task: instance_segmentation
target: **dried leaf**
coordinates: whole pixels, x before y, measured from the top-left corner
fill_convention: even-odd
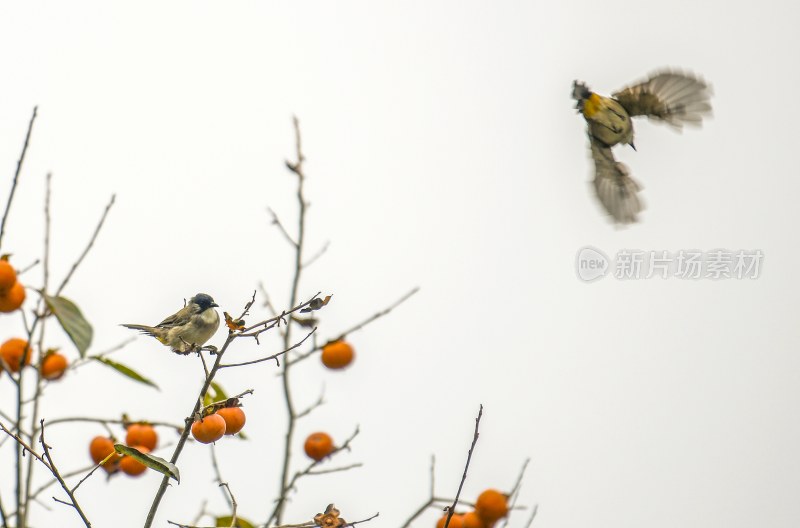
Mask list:
[[[245,328],[245,321],[241,319],[233,319],[228,312],[223,312],[225,320],[225,323],[228,328],[230,332],[240,331]]]
[[[292,320],[296,323],[303,327],[308,328],[312,328],[318,325],[319,320],[313,317],[309,317],[303,318],[295,316],[292,316]]]
[[[347,523],[343,518],[339,517],[340,511],[335,508],[334,504],[329,504],[324,513],[317,514],[314,518],[314,522],[319,526],[323,528],[337,528],[346,525]]]
[[[55,315],[61,326],[75,345],[80,354],[81,358],[84,358],[92,340],[93,334],[93,329],[83,316],[79,308],[71,301],[63,297],[53,297],[43,293],[43,296],[47,305],[51,312]]]
[[[323,299],[319,298],[315,298],[310,301],[307,307],[300,310],[301,313],[305,313],[317,310],[327,305],[330,300],[332,296],[328,295]]]

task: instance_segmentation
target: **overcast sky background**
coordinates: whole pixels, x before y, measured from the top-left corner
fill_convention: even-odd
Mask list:
[[[420,292],[392,314],[350,337],[359,355],[347,372],[327,372],[316,359],[297,367],[293,380],[299,407],[315,401],[324,385],[326,404],[298,425],[297,452],[306,433],[325,429],[341,440],[361,425],[352,453],[333,463],[365,462],[360,470],[302,480],[285,521],[302,523],[333,501],[350,521],[381,513],[371,526],[398,527],[427,498],[430,455],[436,454],[436,495],[455,495],[479,404],[485,407],[479,440],[463,495],[469,501],[487,487],[510,489],[526,457],[531,459],[519,503],[540,508],[534,527],[793,527],[800,524],[800,443],[797,310],[798,140],[798,5],[792,2],[650,1],[429,1],[246,2],[28,2],[0,4],[0,172],[7,193],[33,105],[40,110],[3,246],[20,268],[42,255],[44,175],[53,171],[52,274],[59,281],[83,247],[112,192],[118,198],[96,246],[64,293],[75,300],[96,329],[92,353],[108,349],[131,335],[119,323],[157,323],[199,290],[213,295],[225,311],[236,312],[262,280],[279,307],[287,304],[292,266],[290,249],[269,220],[268,205],[292,228],[296,218],[294,180],[282,164],[294,151],[291,115],[300,117],[307,164],[308,252],[331,242],[328,252],[305,273],[300,294],[333,293],[318,332],[323,340],[360,321],[418,285]],[[585,127],[569,96],[575,78],[607,94],[667,65],[690,69],[714,84],[714,117],[701,129],[679,133],[646,121],[636,124],[637,150],[616,150],[644,188],[645,210],[638,225],[615,230],[593,196]],[[144,337],[114,356],[159,382],[160,392],[126,381],[99,364],[82,368],[47,388],[43,416],[132,416],[179,423],[190,410],[202,376],[197,358],[176,356]],[[230,393],[256,388],[245,401],[250,442],[227,439],[217,444],[223,472],[246,518],[263,523],[278,485],[285,412],[273,363],[222,372],[219,380]],[[620,280],[610,277],[588,285],[575,276],[575,254],[588,244],[613,256],[618,250],[761,249],[765,257],[758,280]],[[149,473],[139,479],[91,477],[77,495],[96,526],[141,527],[160,478]],[[179,461],[183,482],[168,489],[156,526],[192,520],[206,498],[211,511],[226,513],[204,446],[190,444]],[[66,471],[88,463],[87,444],[102,426],[56,425],[48,433],[58,463]],[[36,526],[80,526],[79,517],[44,495],[32,518]],[[9,441],[0,446],[0,496],[8,509],[14,494]],[[239,344],[229,355],[249,359],[280,350],[276,340]],[[17,314],[0,318],[2,337],[21,334]],[[13,393],[8,379],[0,378],[0,408],[10,412]],[[76,356],[67,339],[52,327],[48,343]],[[40,267],[22,276],[27,285],[40,286]],[[528,511],[513,513],[510,526],[523,527]],[[431,511],[414,526],[431,527],[437,514]],[[162,445],[177,440],[164,429]]]

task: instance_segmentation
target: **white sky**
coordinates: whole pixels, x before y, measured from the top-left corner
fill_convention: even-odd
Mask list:
[[[482,1],[246,2],[33,2],[0,4],[0,171],[9,187],[31,110],[38,103],[39,114],[3,248],[20,268],[41,255],[44,175],[53,171],[53,274],[60,280],[84,244],[111,193],[118,200],[93,252],[67,290],[95,327],[94,353],[130,336],[119,322],[156,323],[200,290],[212,294],[226,311],[237,311],[262,280],[279,306],[288,301],[291,253],[265,212],[268,205],[293,226],[294,181],[282,165],[293,153],[292,113],[300,117],[307,160],[310,253],[330,239],[330,250],[305,275],[300,294],[334,293],[319,332],[323,339],[363,319],[419,284],[421,292],[393,314],[351,337],[359,358],[345,373],[330,373],[313,360],[298,368],[293,383],[300,402],[314,402],[324,384],[327,403],[299,425],[298,440],[318,429],[343,440],[359,423],[363,432],[341,462],[364,461],[364,469],[302,481],[286,521],[302,522],[334,501],[349,521],[381,513],[371,526],[398,527],[427,497],[429,456],[437,455],[437,495],[454,495],[480,402],[486,406],[481,435],[463,496],[470,501],[485,487],[510,488],[525,458],[532,458],[519,502],[540,508],[534,527],[794,527],[800,524],[800,426],[798,415],[797,249],[792,233],[799,220],[797,166],[798,8],[794,2]],[[682,135],[644,121],[637,124],[637,151],[617,150],[645,191],[642,224],[614,230],[592,194],[585,128],[569,97],[573,78],[607,94],[663,66],[687,67],[714,85],[714,119]],[[131,416],[178,422],[190,411],[200,380],[200,365],[143,338],[114,357],[157,380],[160,393],[127,381],[98,365],[83,368],[47,389],[43,415]],[[219,381],[231,392],[256,388],[246,401],[248,444],[229,440],[217,444],[223,470],[246,518],[263,522],[277,486],[284,415],[273,364],[224,372]],[[587,285],[575,278],[575,251],[588,244],[602,250],[761,249],[765,256],[761,278],[752,281],[604,280]],[[90,479],[78,492],[95,526],[140,527],[160,478],[151,473],[141,478]],[[190,522],[207,497],[210,510],[225,513],[204,446],[189,445],[180,461],[183,480],[167,492],[157,524]],[[101,426],[53,426],[54,457],[68,470],[87,463],[86,444]],[[32,519],[36,526],[81,526],[76,514],[45,497]],[[0,447],[0,495],[7,506],[12,500],[9,442]],[[276,342],[242,344],[229,355],[248,359],[279,350]],[[18,316],[0,318],[2,337],[21,333]],[[0,408],[10,410],[11,386],[0,378]],[[67,340],[53,329],[50,343],[75,356]],[[41,282],[39,268],[22,277],[35,287]],[[513,514],[511,526],[523,527],[527,512]],[[433,527],[432,511],[417,526]]]

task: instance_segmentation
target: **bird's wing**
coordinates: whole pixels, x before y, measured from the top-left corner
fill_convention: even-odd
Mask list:
[[[589,135],[592,156],[595,163],[595,173],[594,186],[598,197],[603,206],[616,222],[624,224],[636,222],[638,213],[642,211],[642,204],[637,194],[640,189],[639,185],[629,176],[629,171],[625,165],[616,161],[610,148]]]
[[[711,88],[703,80],[688,73],[667,71],[655,73],[644,81],[614,93],[613,97],[620,103],[631,116],[647,116],[651,118],[662,120],[679,129],[685,124],[701,125],[703,116],[711,112],[710,98]]]
[[[166,318],[156,326],[163,328],[168,328],[177,326],[181,326],[188,323],[193,313],[191,309],[191,303],[174,314]]]

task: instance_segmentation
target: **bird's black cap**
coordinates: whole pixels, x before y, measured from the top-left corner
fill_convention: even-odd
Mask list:
[[[192,297],[191,301],[201,307],[202,310],[218,306],[210,295],[203,293],[199,293],[193,297]]]

